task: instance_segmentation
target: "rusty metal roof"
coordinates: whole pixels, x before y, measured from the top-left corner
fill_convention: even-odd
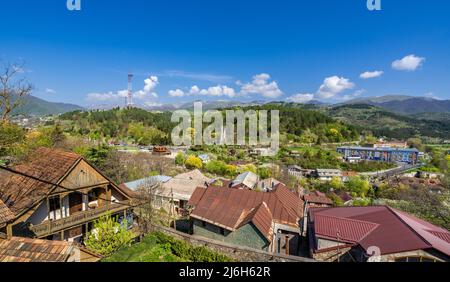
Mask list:
[[[272,231],[270,231],[273,222],[298,227],[298,221],[302,217],[303,207],[303,202],[297,195],[292,192],[284,185],[278,185],[275,190],[266,193],[248,190],[240,190],[221,187],[197,188],[188,204],[195,207],[191,215],[194,218],[206,221],[229,230],[234,231],[247,221],[252,221],[259,230],[267,237],[271,236]]]
[[[313,194],[309,194],[304,196],[304,200],[310,203],[318,204],[333,205],[333,201],[327,197],[325,196],[320,196]]]
[[[74,249],[74,244],[64,241],[52,241],[37,239],[13,237],[11,239],[5,240],[0,240],[0,262],[66,262]]]

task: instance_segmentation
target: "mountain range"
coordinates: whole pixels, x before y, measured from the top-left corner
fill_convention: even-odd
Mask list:
[[[450,120],[450,100],[439,100],[431,98],[395,95],[377,97],[359,98],[347,101],[343,103],[332,105],[323,103],[319,101],[311,101],[305,104],[310,107],[325,108],[342,106],[347,105],[361,105],[363,104],[373,106],[393,113],[405,115],[420,119],[424,119],[446,121]],[[24,103],[12,114],[19,114],[39,116],[59,114],[76,110],[83,110],[84,108],[80,106],[72,104],[49,102],[34,96],[29,96],[24,99]],[[218,100],[216,101],[203,101],[203,110],[227,108],[242,106],[262,105],[268,103],[265,101],[259,101],[245,102],[226,100]],[[166,104],[151,106],[140,105],[139,107],[147,110],[158,111],[171,111],[179,109],[184,109],[193,110],[193,102],[186,102],[188,103]],[[94,109],[109,109],[114,107],[105,105],[96,107]],[[280,104],[286,102],[276,102]]]
[[[416,97],[410,96],[397,95],[393,96],[386,96],[366,98],[360,98],[351,100],[342,104],[365,104],[379,107],[392,112],[397,113],[409,115],[419,114],[426,113],[443,113],[450,112],[450,100],[440,100],[432,98],[424,97]]]

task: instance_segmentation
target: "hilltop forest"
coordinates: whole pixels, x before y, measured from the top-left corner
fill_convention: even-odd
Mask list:
[[[127,140],[129,138],[140,145],[166,145],[170,144],[170,134],[173,128],[176,124],[171,122],[171,112],[151,112],[141,109],[136,108],[130,109],[120,109],[116,108],[111,110],[77,111],[66,113],[60,116],[57,122],[61,124],[65,132],[75,135],[88,136],[92,139],[97,140],[106,138],[107,139]],[[280,132],[285,139],[298,142],[322,144],[323,143],[333,143],[351,141],[355,141],[359,139],[360,133],[356,127],[333,119],[320,112],[296,107],[289,107],[282,105],[266,105],[262,106],[245,107],[243,110],[280,110]]]

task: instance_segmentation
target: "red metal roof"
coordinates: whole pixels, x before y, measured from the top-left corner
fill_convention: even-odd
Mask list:
[[[327,237],[334,240],[347,242],[351,243],[355,243],[360,241],[372,231],[380,225],[374,223],[363,221],[356,220],[345,218],[341,218],[323,215],[315,215],[315,230],[316,234]]]
[[[388,254],[416,250],[423,250],[433,248],[447,255],[450,255],[450,244],[448,240],[450,237],[450,232],[407,214],[390,208],[385,206],[377,206],[373,207],[353,207],[331,208],[316,208],[310,209],[310,219],[314,224],[314,230],[317,237],[321,237],[329,239],[336,238],[336,230],[339,230],[343,242],[353,242],[357,243],[366,250],[370,247],[375,246],[381,249],[381,254]]]

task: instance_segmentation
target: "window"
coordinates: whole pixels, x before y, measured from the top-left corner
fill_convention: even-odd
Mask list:
[[[51,211],[55,211],[60,209],[60,200],[59,196],[55,196],[57,197],[53,197],[49,198],[49,210]]]
[[[429,257],[417,256],[411,256],[409,257],[403,257],[395,259],[395,262],[437,262],[437,260],[433,258]]]
[[[220,228],[220,233],[221,235],[225,235],[225,231],[224,228]]]

